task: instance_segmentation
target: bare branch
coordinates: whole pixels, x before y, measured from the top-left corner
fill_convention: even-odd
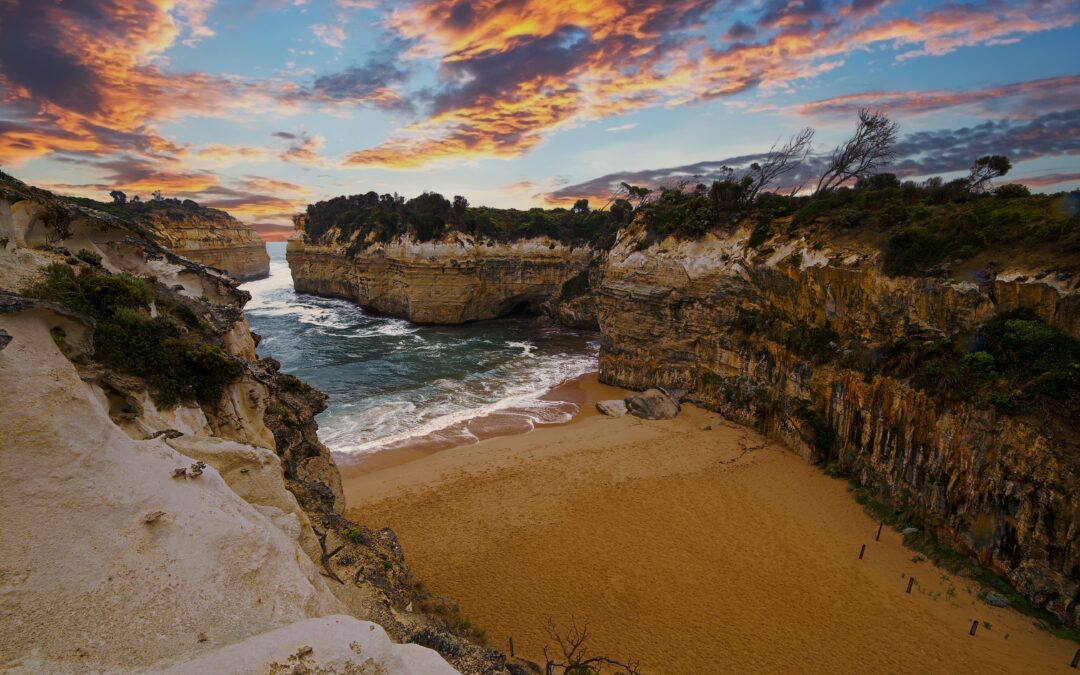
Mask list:
[[[761,191],[767,189],[774,181],[796,169],[803,162],[810,151],[813,137],[815,132],[813,128],[807,127],[795,134],[778,150],[775,145],[771,148],[764,162],[751,164],[748,174],[751,178],[752,182],[743,197],[744,202],[748,204],[753,202]]]
[[[882,112],[872,112],[867,109],[859,109],[859,121],[855,134],[845,142],[834,149],[828,165],[818,182],[814,195],[830,192],[849,180],[867,176],[873,173],[880,167],[889,163],[894,155],[894,147],[898,132],[898,125]]]
[[[602,673],[604,666],[617,675],[641,675],[640,663],[629,659],[624,662],[601,655],[593,656],[588,655],[587,642],[589,638],[588,624],[577,625],[575,617],[571,617],[571,626],[564,632],[560,632],[550,615],[545,628],[550,638],[557,644],[562,660],[551,658],[548,645],[544,645],[543,652],[546,661],[561,669],[564,675],[584,675],[588,673]]]

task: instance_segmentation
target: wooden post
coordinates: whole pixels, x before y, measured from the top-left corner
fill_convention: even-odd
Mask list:
[[[1075,669],[1080,663],[1080,649],[1078,649],[1071,662],[1071,667]]]
[[[862,560],[865,552],[866,546],[867,545],[863,544],[860,551],[859,555],[859,559]]]
[[[975,620],[972,624],[969,634],[971,636],[975,636],[979,624],[979,620]]]
[[[880,536],[883,528],[883,522],[881,522],[880,524],[879,522],[879,527],[875,538],[875,542],[880,540]]]
[[[514,658],[514,644],[512,636],[508,637],[509,643],[509,655]]]
[[[909,580],[906,591],[909,595],[912,591],[913,585],[915,581],[915,577],[910,577]]]
[[[554,675],[554,662],[550,661],[548,661],[546,665],[546,675]]]

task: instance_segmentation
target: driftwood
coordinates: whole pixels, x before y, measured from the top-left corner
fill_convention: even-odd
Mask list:
[[[326,544],[327,532],[325,531],[321,532],[313,527],[312,528],[316,535],[321,548],[321,561],[325,571],[324,575],[336,581],[340,584],[344,585],[344,583],[333,570],[330,564],[331,558],[344,548],[344,545],[339,546],[331,552],[327,552]]]

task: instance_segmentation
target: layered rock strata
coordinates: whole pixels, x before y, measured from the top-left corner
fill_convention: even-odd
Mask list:
[[[546,239],[525,239],[508,243],[478,240],[454,231],[441,241],[420,243],[404,237],[387,243],[369,242],[359,245],[351,241],[336,242],[333,230],[312,243],[302,233],[288,241],[287,255],[297,292],[349,299],[377,313],[406,318],[417,323],[450,324],[501,317],[520,311],[538,313],[557,304],[565,307],[566,322],[584,326],[594,323],[593,298],[575,287],[585,288],[594,251],[585,247],[572,248]]]
[[[1036,606],[1047,608],[1072,625],[1080,624],[1080,528],[1075,497],[1080,489],[1080,454],[1074,421],[1004,414],[992,407],[942,401],[902,379],[859,371],[842,358],[814,360],[754,325],[747,317],[766,317],[783,325],[829,328],[838,344],[860,343],[869,355],[901,338],[918,339],[964,334],[1000,313],[1023,308],[1069,336],[1080,337],[1080,275],[1074,270],[1030,270],[1010,266],[968,281],[939,278],[888,277],[881,272],[878,250],[869,246],[816,244],[801,238],[768,242],[760,251],[748,246],[748,228],[691,241],[668,240],[645,246],[640,228],[625,232],[605,261],[597,298],[601,334],[600,375],[602,382],[639,390],[657,387],[687,391],[686,399],[771,434],[812,462],[836,462],[862,484],[874,488],[896,507],[911,510],[934,528],[938,537],[1009,578]]]
[[[264,242],[252,228],[224,212],[214,209],[199,207],[194,209],[179,208],[144,212],[136,217],[137,222],[152,231],[162,245],[174,252],[200,264],[222,270],[238,280],[245,281],[263,278],[269,275],[269,256]]]

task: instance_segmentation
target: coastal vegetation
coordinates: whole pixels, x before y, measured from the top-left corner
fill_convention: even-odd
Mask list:
[[[1046,247],[1068,254],[1080,254],[1080,192],[1053,195],[1033,194],[1022,184],[993,184],[1012,169],[1010,160],[1001,154],[975,158],[967,175],[947,182],[938,176],[916,183],[884,170],[892,159],[898,128],[885,114],[861,110],[854,134],[825,156],[811,156],[814,129],[805,128],[742,169],[721,167],[718,178],[707,184],[689,179],[652,188],[622,183],[602,208],[595,208],[582,198],[570,208],[503,209],[471,206],[466,198],[427,192],[412,199],[373,192],[335,198],[309,205],[305,215],[296,219],[312,242],[331,234],[336,242],[350,241],[353,255],[373,241],[386,242],[406,233],[418,241],[436,240],[455,230],[489,242],[544,236],[568,245],[588,245],[603,251],[613,245],[618,231],[639,217],[647,234],[638,244],[640,251],[669,236],[689,240],[747,223],[751,225],[750,247],[767,251],[766,242],[774,237],[823,236],[833,232],[872,240],[881,250],[884,269],[891,276],[924,276],[983,252],[1011,246]],[[815,188],[806,187],[816,174]]]
[[[587,200],[580,200],[570,209],[548,209],[536,208],[525,210],[470,206],[465,197],[457,196],[451,201],[436,192],[429,192],[408,200],[400,195],[369,193],[337,197],[307,206],[303,227],[309,238],[317,241],[332,229],[336,230],[336,240],[340,242],[355,236],[356,246],[361,246],[370,238],[385,243],[407,232],[419,241],[429,241],[440,238],[450,231],[468,233],[480,239],[502,242],[524,238],[545,236],[570,245],[588,244],[598,248],[610,248],[618,230],[631,222],[634,208],[624,199],[615,199],[607,209],[593,210]]]
[[[146,281],[127,274],[111,274],[88,266],[76,272],[67,264],[55,263],[46,268],[46,278],[28,290],[27,296],[57,303],[94,319],[96,323],[93,339],[95,361],[102,365],[144,379],[151,389],[156,405],[171,408],[186,399],[208,404],[216,403],[225,387],[241,375],[241,367],[210,339],[211,329],[189,306],[167,294],[156,297],[154,291]],[[151,314],[151,304],[157,307],[156,316]]]

